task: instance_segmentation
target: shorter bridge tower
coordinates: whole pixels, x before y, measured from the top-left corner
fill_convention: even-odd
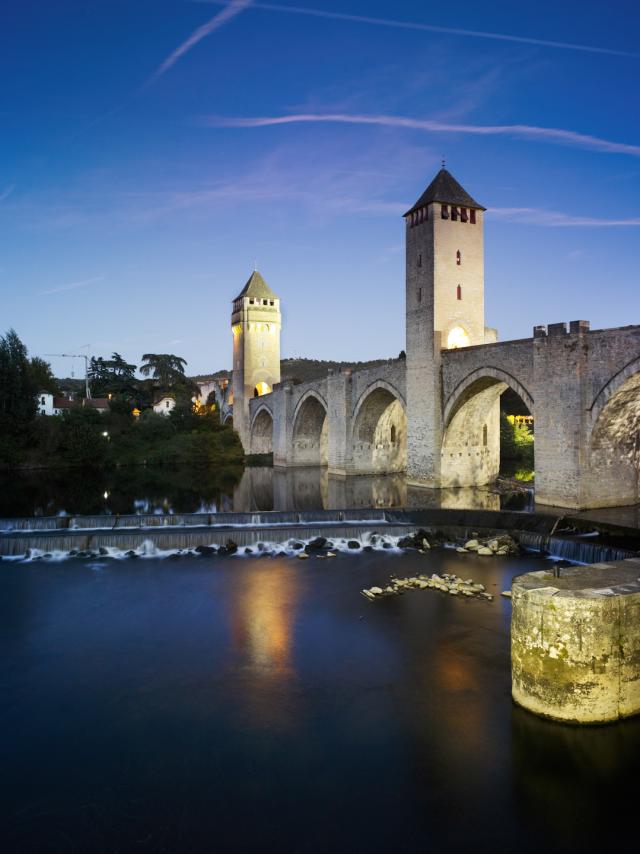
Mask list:
[[[281,325],[280,300],[267,284],[259,272],[255,269],[243,289],[234,300],[231,320],[233,339],[233,412],[234,426],[240,437],[246,453],[250,452],[249,400],[253,398],[271,393],[274,385],[280,382],[280,347]]]

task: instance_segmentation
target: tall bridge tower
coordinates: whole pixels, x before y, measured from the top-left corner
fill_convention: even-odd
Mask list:
[[[484,328],[484,298],[483,207],[471,197],[443,166],[413,207],[405,214],[406,230],[406,313],[407,469],[409,481],[433,487],[440,487],[442,437],[441,398],[441,350],[480,344],[495,340],[495,332]]]
[[[280,347],[281,325],[280,300],[267,284],[259,272],[255,269],[243,289],[234,300],[231,321],[233,340],[233,412],[234,426],[240,437],[246,453],[250,451],[249,401],[253,398],[271,393],[274,385],[280,382]]]

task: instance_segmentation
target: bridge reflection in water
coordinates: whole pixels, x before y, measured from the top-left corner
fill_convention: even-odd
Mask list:
[[[408,486],[404,474],[364,475],[342,478],[331,477],[325,468],[306,467],[281,469],[255,467],[246,468],[233,496],[233,508],[235,512],[252,512],[276,510],[303,510],[384,507],[402,507],[499,510],[506,507],[517,510],[532,509],[533,492],[507,495],[501,495],[487,487],[442,489],[438,490],[416,489]]]

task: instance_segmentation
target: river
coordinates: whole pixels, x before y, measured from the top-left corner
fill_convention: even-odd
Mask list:
[[[455,599],[430,589],[368,603],[359,589],[385,581],[391,573],[451,572],[480,581],[495,595],[509,586],[512,575],[543,565],[540,557],[489,559],[437,549],[429,553],[339,555],[333,560],[237,557],[71,561],[53,564],[3,562],[0,574],[2,817],[3,850],[10,852],[174,852],[249,851],[310,852],[345,851],[382,852],[555,851],[638,850],[624,841],[624,817],[633,813],[640,762],[640,720],[582,730],[541,720],[511,704],[509,662],[510,601],[498,595],[491,602]]]

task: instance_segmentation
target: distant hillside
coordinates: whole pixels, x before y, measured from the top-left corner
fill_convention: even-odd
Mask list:
[[[281,380],[295,383],[304,382],[314,379],[326,377],[329,369],[336,371],[347,369],[360,370],[385,364],[389,360],[383,359],[361,362],[345,362],[318,360],[303,358],[291,358],[281,360]],[[206,382],[215,379],[230,378],[231,371],[222,370],[212,374],[198,375],[192,378],[198,382]]]

